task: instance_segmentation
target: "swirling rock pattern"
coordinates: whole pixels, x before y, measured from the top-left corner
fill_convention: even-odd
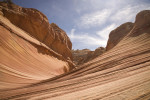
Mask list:
[[[36,37],[35,36],[39,36],[38,33],[34,36],[33,36],[32,32],[28,34],[27,29],[26,25],[28,26],[30,24],[24,18],[29,17],[29,18],[26,19],[30,19],[30,18],[29,15],[36,18],[40,15],[36,16],[32,16],[32,14],[27,13],[27,17],[23,12],[21,12],[24,9],[13,4],[1,3],[0,4],[0,13],[0,65],[0,90],[10,89],[19,87],[27,85],[44,80],[48,79],[53,77],[67,72],[73,68],[73,65],[71,60],[70,59],[71,55],[67,55],[70,53],[71,46],[64,43],[62,42],[71,41],[69,40],[70,39],[66,40],[68,38],[65,32],[61,29],[55,24],[53,23],[51,27],[53,27],[53,33],[52,31],[53,36],[55,33],[55,41],[53,41],[52,49],[50,43],[48,47],[48,43],[43,41],[42,42]],[[69,49],[65,51],[65,55],[58,51],[62,50],[69,47],[68,46],[70,47]],[[14,12],[13,10],[15,10],[20,9],[18,8],[23,9],[19,12]],[[18,25],[26,26],[25,27],[24,31],[23,28],[19,28],[20,26]],[[35,13],[40,13],[42,17],[43,15],[39,12],[35,10],[34,14]],[[38,30],[38,27],[32,23],[33,26],[37,28],[37,29],[34,30]],[[48,39],[54,38],[47,35]],[[13,11],[11,11],[9,7],[12,7]],[[25,9],[30,12],[31,9]],[[57,46],[54,49],[53,45]],[[41,33],[41,36],[45,35]],[[56,40],[60,38],[58,41]],[[69,59],[67,58],[65,57],[69,57]],[[17,22],[19,25],[16,24]],[[26,24],[24,22],[27,22]],[[22,16],[21,18],[19,17]],[[21,23],[18,22],[20,21]],[[59,49],[61,50],[56,50]]]
[[[38,82],[32,80],[32,79],[37,80],[43,79],[48,74],[46,70],[42,69],[47,63],[52,63],[57,60],[49,61],[48,59],[54,60],[49,56],[37,53],[37,49],[29,43],[24,40],[13,33],[13,34],[9,31],[2,26],[1,27],[0,40],[1,46],[0,44],[0,49],[2,53],[0,61],[1,71],[6,74],[1,74],[7,77],[1,79],[2,86],[0,92],[0,98],[5,100],[9,99],[20,100],[27,100],[25,99],[34,100],[95,100],[135,100],[133,99],[142,100],[146,100],[150,99],[150,10],[140,12],[136,17],[136,20],[132,28],[114,47],[103,54],[92,60],[67,73],[61,75],[50,79]],[[18,76],[22,78],[29,79],[25,81],[21,80],[15,86],[24,85],[20,87],[11,89],[14,87],[13,82],[15,82],[14,77]],[[18,69],[18,72],[13,70],[17,68],[16,63],[23,67],[21,68],[27,67],[32,64],[35,67],[24,69]],[[23,35],[25,39],[27,39],[37,44],[38,44],[38,41],[32,38]],[[3,82],[13,81],[12,83],[4,84],[8,87],[4,87]],[[7,64],[13,65],[14,69],[10,69]],[[22,36],[22,31],[17,33]],[[25,44],[24,48],[20,47]],[[65,62],[59,61],[63,64]],[[37,66],[40,64],[42,67]],[[19,31],[18,27],[16,31]],[[28,85],[26,83],[32,83]],[[14,26],[10,26],[11,28]],[[27,56],[33,57],[31,58]]]

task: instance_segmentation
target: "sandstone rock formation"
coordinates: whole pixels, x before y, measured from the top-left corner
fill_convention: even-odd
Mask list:
[[[84,59],[88,56],[86,55],[91,51],[89,49],[85,49],[81,50],[77,49],[78,50],[72,50],[73,62],[77,65],[79,65],[83,59]]]
[[[54,23],[50,24],[46,16],[37,10],[32,8],[23,8],[19,6],[12,4],[5,3],[1,2],[0,5],[1,12],[3,15],[5,17],[12,23],[18,27],[25,31],[31,36],[34,38],[35,38],[41,42],[63,56],[63,57],[67,59],[69,57],[71,60],[72,58],[71,50],[72,48],[72,44],[70,40],[64,31],[61,29],[55,24]]]
[[[48,72],[40,67],[39,64],[44,68],[49,61],[48,59],[53,59],[48,55],[44,55],[37,52],[37,48],[29,43],[33,43],[37,46],[41,46],[38,41],[27,34],[22,34],[23,32],[18,28],[12,25],[7,21],[1,18],[3,22],[8,25],[5,29],[2,25],[1,27],[0,40],[0,52],[2,52],[0,56],[1,72],[3,72],[2,76],[9,75],[4,78],[1,78],[0,99],[5,100],[13,99],[16,100],[49,100],[94,100],[92,99],[99,100],[150,100],[150,10],[140,12],[136,17],[136,20],[132,28],[123,38],[110,50],[109,50],[100,56],[84,64],[73,70],[68,73],[40,82],[36,83],[38,81],[32,81],[33,78],[39,80],[47,76]],[[11,65],[15,65],[15,68],[21,67],[21,66],[30,68],[25,70],[20,69],[16,71],[12,68],[7,67],[11,60]],[[9,81],[17,81],[15,77],[28,79],[28,81],[21,80],[18,84],[13,85],[13,83],[6,84]],[[13,86],[17,86],[19,85],[25,85],[19,88],[12,88]],[[38,70],[40,69],[39,73],[35,73],[32,69]],[[55,65],[63,65],[65,66],[64,62],[60,61],[61,63]],[[34,63],[38,63],[32,68],[29,67],[34,64]],[[41,47],[48,48],[43,43]],[[27,85],[26,82],[32,83],[31,85]],[[25,45],[24,48],[20,49],[22,45]],[[13,30],[18,31],[13,33]],[[18,71],[23,73],[25,74],[18,73]],[[27,39],[30,42],[26,42]],[[20,65],[18,67],[16,63]],[[6,86],[5,88],[3,84]],[[7,80],[12,79],[13,80]]]
[[[10,89],[19,87],[27,85],[47,79],[51,78],[53,77],[64,73],[67,72],[73,68],[73,64],[70,58],[71,58],[71,43],[66,33],[55,24],[54,23],[50,24],[48,22],[47,18],[40,12],[36,10],[32,9],[30,9],[22,8],[13,4],[9,4],[0,2],[0,90],[5,89]],[[41,24],[39,23],[42,22]]]
[[[119,26],[119,27],[112,31],[111,32],[109,35],[109,37],[106,48],[107,51],[111,49],[119,43],[132,29],[134,24],[130,22],[128,22],[126,23]]]
[[[97,57],[105,52],[105,48],[101,47],[98,48],[94,50],[96,51],[92,51],[88,49],[78,50],[72,50],[72,54],[74,63],[77,65],[79,65],[89,61]]]

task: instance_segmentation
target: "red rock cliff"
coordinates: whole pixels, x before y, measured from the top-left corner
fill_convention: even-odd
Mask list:
[[[19,6],[12,4],[4,3],[0,3],[1,8],[0,8],[2,12],[3,16],[4,16],[9,20],[15,25],[27,32],[30,34],[28,35],[30,35],[46,45],[55,51],[60,54],[65,58],[67,59],[69,57],[71,59],[72,59],[72,55],[70,50],[72,49],[72,44],[70,40],[64,31],[61,29],[55,24],[54,23],[50,24],[46,16],[39,11],[35,9],[31,8],[23,8]]]

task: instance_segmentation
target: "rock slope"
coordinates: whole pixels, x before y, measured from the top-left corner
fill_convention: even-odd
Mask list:
[[[65,32],[61,29],[55,24],[53,23],[48,25],[48,21],[44,15],[38,11],[33,9],[30,9],[22,8],[13,4],[9,4],[0,2],[0,90],[2,90],[16,88],[28,85],[37,82],[48,79],[53,77],[67,72],[73,68],[73,64],[71,60],[70,61],[71,55],[71,43]],[[43,24],[39,24],[41,20],[42,21],[43,19]],[[46,31],[49,32],[46,36]],[[52,30],[47,30],[50,29]]]
[[[79,65],[89,61],[97,57],[105,52],[105,48],[101,47],[98,48],[94,50],[96,51],[92,51],[88,49],[78,50],[72,50],[73,62],[77,65]]]
[[[76,100],[118,100],[150,100],[150,10],[146,10],[137,14],[135,22],[132,29],[127,34],[117,45],[100,56],[86,63],[74,70],[70,71],[70,72],[48,80],[34,84],[24,87],[18,88],[11,90],[10,89],[6,90],[0,90],[0,99],[13,99],[22,100],[26,99],[33,100]]]

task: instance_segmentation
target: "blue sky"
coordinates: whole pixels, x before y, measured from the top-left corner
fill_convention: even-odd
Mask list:
[[[73,45],[73,49],[83,49],[87,48],[93,50],[101,46],[105,47],[107,43],[109,32],[114,29],[120,25],[126,22],[134,22],[136,14],[140,11],[143,10],[150,10],[150,0],[12,0],[14,3],[23,7],[30,8],[35,8],[39,10],[46,15],[49,20],[50,23],[54,22],[55,23],[67,33],[71,40]]]

